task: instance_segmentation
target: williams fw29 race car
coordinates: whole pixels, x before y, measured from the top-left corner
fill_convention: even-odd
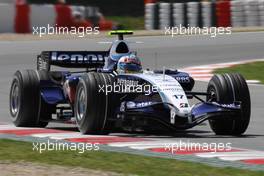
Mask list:
[[[150,71],[142,69],[141,63],[136,53],[130,50],[128,43],[123,36],[134,33],[130,31],[113,31],[109,34],[118,36],[118,40],[114,41],[108,51],[43,51],[37,58],[37,70],[29,70],[17,71],[14,75],[10,92],[10,111],[14,125],[21,127],[45,127],[52,121],[62,122],[75,121],[81,133],[86,134],[106,134],[117,130],[134,131],[157,131],[161,130],[170,131],[186,130],[208,120],[212,131],[218,135],[242,135],[246,130],[250,120],[251,107],[249,90],[245,80],[239,73],[214,75],[208,84],[207,90],[203,92],[196,92],[192,91],[195,81],[188,73],[167,69]],[[50,67],[74,68],[73,71],[53,71]],[[200,102],[191,106],[189,100],[196,98]]]

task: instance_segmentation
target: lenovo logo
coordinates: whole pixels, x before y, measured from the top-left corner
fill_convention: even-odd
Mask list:
[[[83,63],[100,62],[104,62],[107,57],[108,56],[106,56],[99,54],[86,54],[70,53],[66,53],[52,52],[51,55],[51,60],[54,61],[59,61],[75,63]]]

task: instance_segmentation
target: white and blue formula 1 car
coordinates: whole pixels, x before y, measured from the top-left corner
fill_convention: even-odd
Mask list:
[[[21,127],[44,127],[50,122],[55,121],[64,122],[74,119],[80,131],[84,134],[104,134],[119,130],[164,130],[169,131],[186,130],[208,120],[211,128],[218,135],[240,135],[245,132],[249,124],[251,107],[249,90],[245,80],[240,74],[219,74],[212,77],[205,92],[196,92],[192,91],[195,81],[189,74],[175,70],[166,70],[142,71],[141,63],[136,54],[129,49],[128,43],[122,36],[132,34],[132,31],[111,31],[110,35],[118,35],[118,40],[114,41],[108,51],[44,51],[37,57],[37,70],[29,70],[17,71],[14,75],[10,92],[10,111],[14,125]],[[56,66],[68,68],[79,68],[79,71],[52,71],[50,66]],[[191,107],[188,99],[198,98],[199,102]],[[202,100],[201,96],[207,97]]]

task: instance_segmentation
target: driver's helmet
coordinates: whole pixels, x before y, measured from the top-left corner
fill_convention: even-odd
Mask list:
[[[127,54],[129,55],[122,56],[119,60],[117,64],[117,72],[120,73],[141,73],[142,71],[142,67],[140,59],[134,54]]]

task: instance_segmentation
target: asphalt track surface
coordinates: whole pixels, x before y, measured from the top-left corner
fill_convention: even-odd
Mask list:
[[[231,35],[219,36],[212,38],[208,36],[178,36],[173,38],[164,36],[154,37],[136,37],[127,39],[130,41],[139,41],[144,43],[135,44],[131,43],[131,48],[137,50],[139,55],[142,59],[145,68],[161,68],[164,66],[172,68],[179,68],[191,66],[226,62],[264,58],[264,32],[257,33],[236,33]],[[61,40],[55,41],[21,41],[17,42],[11,41],[0,41],[0,122],[11,123],[8,106],[8,99],[11,80],[14,72],[19,69],[36,69],[36,55],[43,50],[104,50],[108,49],[110,44],[99,44],[98,41],[112,41],[113,39],[106,38],[106,39]],[[232,147],[246,148],[249,149],[264,150],[264,86],[250,86],[251,97],[252,101],[252,113],[250,125],[245,135],[241,137],[219,136],[215,136],[211,131],[207,123],[189,130],[187,133],[181,134],[179,133],[172,136],[147,135],[141,134],[143,137],[169,139],[170,140],[181,140],[185,142],[206,142],[210,143],[215,142],[228,143],[232,142]],[[206,90],[207,83],[197,82],[194,89],[202,91]]]

